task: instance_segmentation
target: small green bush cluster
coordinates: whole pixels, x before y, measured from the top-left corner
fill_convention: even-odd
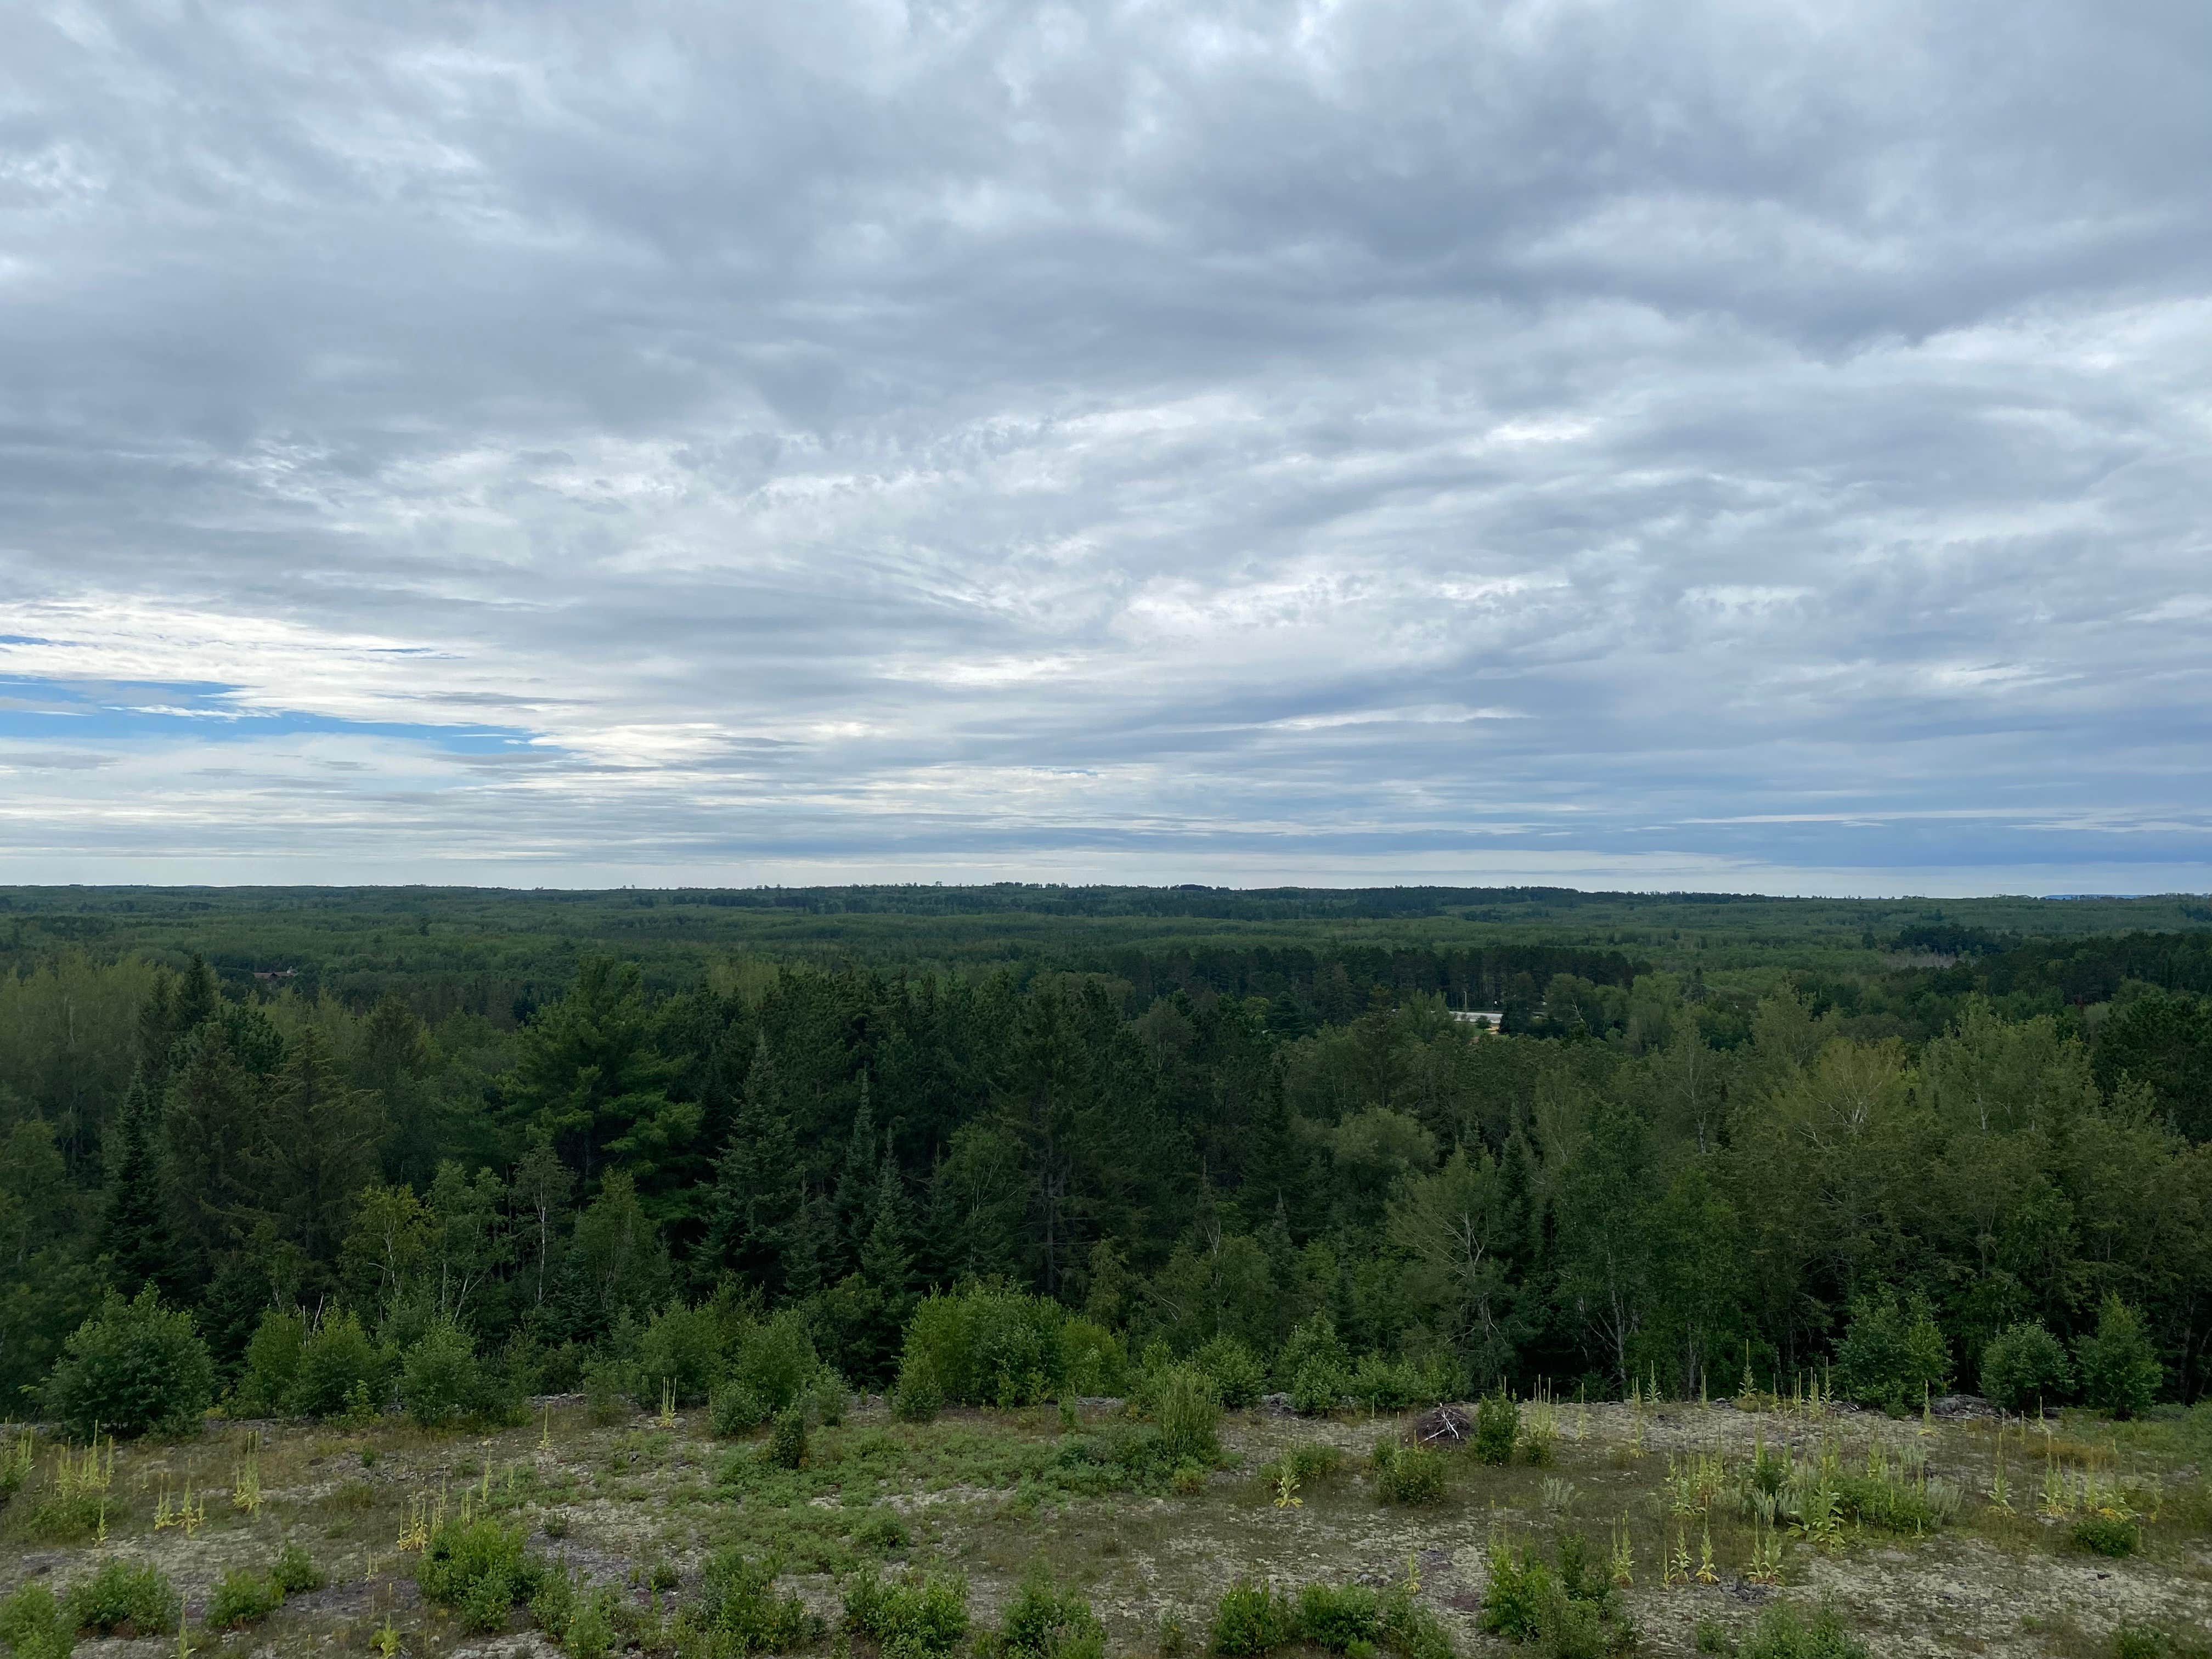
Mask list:
[[[1850,1329],[1837,1349],[1835,1376],[1838,1388],[1848,1398],[1898,1416],[1919,1408],[1928,1395],[1942,1391],[1953,1373],[1949,1347],[1926,1297],[1916,1296],[1902,1303],[1892,1296],[1856,1302]]]
[[[179,1617],[179,1602],[166,1576],[150,1564],[136,1565],[120,1559],[110,1559],[92,1576],[72,1585],[63,1598],[61,1610],[64,1624],[70,1631],[102,1635],[129,1634],[155,1635],[174,1628]]]
[[[1127,1359],[1121,1339],[1096,1323],[1071,1313],[1058,1302],[996,1285],[969,1285],[951,1292],[933,1293],[917,1306],[907,1326],[900,1366],[900,1393],[905,1394],[909,1376],[917,1389],[933,1389],[941,1402],[1012,1407],[1053,1400],[1067,1392],[1121,1392],[1127,1386]]]
[[[452,1322],[444,1320],[433,1325],[409,1347],[400,1365],[400,1397],[411,1420],[422,1427],[447,1425],[463,1419],[496,1417],[502,1403],[492,1375],[479,1363],[471,1335]]]
[[[747,1559],[740,1550],[728,1547],[710,1558],[703,1573],[699,1599],[684,1615],[683,1623],[698,1640],[699,1659],[738,1659],[738,1656],[794,1650],[819,1633],[819,1622],[797,1597],[775,1594],[775,1570],[771,1563]]]
[[[976,1644],[980,1659],[1103,1659],[1105,1630],[1085,1597],[1078,1589],[1057,1590],[1048,1580],[1035,1574],[1024,1581],[1003,1613],[1000,1631]]]
[[[75,1628],[66,1623],[60,1606],[48,1585],[34,1580],[21,1586],[0,1602],[0,1642],[9,1645],[16,1659],[68,1659],[75,1643]]]
[[[1209,1630],[1209,1650],[1221,1659],[1260,1659],[1299,1640],[1361,1659],[1381,1645],[1412,1659],[1453,1659],[1454,1647],[1439,1618],[1415,1597],[1411,1584],[1401,1583],[1380,1593],[1364,1587],[1309,1583],[1294,1597],[1269,1584],[1243,1578],[1229,1586],[1217,1604]]]
[[[769,1439],[761,1455],[770,1466],[788,1470],[796,1470],[805,1466],[810,1441],[806,1415],[802,1407],[795,1403],[779,1412],[775,1418]]]
[[[1218,1431],[1222,1406],[1207,1376],[1194,1367],[1174,1366],[1161,1374],[1152,1389],[1151,1411],[1159,1431],[1163,1452],[1171,1464],[1192,1463],[1208,1468],[1220,1461]]]
[[[1377,1494],[1384,1502],[1407,1505],[1424,1505],[1441,1501],[1446,1489],[1446,1459],[1443,1453],[1431,1449],[1405,1446],[1391,1437],[1377,1441],[1370,1457]]]
[[[265,1575],[240,1568],[228,1571],[212,1593],[203,1620],[208,1628],[216,1630],[238,1629],[264,1618],[279,1607],[288,1595],[322,1588],[326,1577],[304,1548],[289,1541],[281,1548]]]
[[[1473,1445],[1478,1460],[1486,1464],[1503,1465],[1509,1463],[1520,1437],[1520,1413],[1517,1403],[1502,1389],[1477,1401]]]
[[[1352,1369],[1349,1352],[1339,1336],[1331,1316],[1325,1310],[1318,1312],[1296,1328],[1277,1358],[1277,1376],[1290,1395],[1293,1407],[1302,1414],[1324,1414],[1336,1409],[1348,1390]]]
[[[1267,1374],[1265,1365],[1246,1344],[1233,1336],[1218,1336],[1200,1348],[1192,1358],[1191,1364],[1209,1381],[1223,1407],[1231,1410],[1243,1410],[1255,1404],[1266,1391]]]
[[[843,1597],[843,1621],[848,1630],[874,1641],[890,1659],[944,1659],[963,1645],[969,1632],[968,1586],[963,1576],[916,1572],[892,1581],[884,1581],[870,1568],[863,1568],[847,1585]]]
[[[1538,1644],[1547,1659],[1602,1659],[1632,1650],[1638,1641],[1634,1627],[1620,1605],[1618,1595],[1580,1534],[1571,1533],[1559,1539],[1553,1562],[1548,1565],[1528,1548],[1511,1545],[1501,1535],[1492,1536],[1488,1578],[1480,1618],[1484,1630],[1513,1642]]]
[[[2096,1513],[2082,1516],[2074,1523],[2069,1536],[2075,1547],[2101,1556],[2119,1559],[2134,1554],[2140,1547],[2141,1537],[2139,1527],[2132,1519],[2124,1516]]]
[[[2071,1391],[2074,1376],[2063,1344],[2038,1321],[2014,1324],[1991,1340],[1984,1351],[1980,1370],[1981,1393],[2003,1411],[2021,1412],[2064,1401]]]
[[[1808,1620],[1786,1602],[1767,1609],[1749,1638],[1737,1649],[1737,1659],[1870,1659],[1869,1650],[1849,1633],[1832,1609],[1823,1608]]]
[[[2082,1395],[2089,1405],[2123,1419],[2141,1416],[2152,1407],[2163,1380],[2163,1370],[2155,1346],[2138,1313],[2115,1296],[2108,1295],[2103,1303],[2095,1332],[2076,1343]]]
[[[190,1313],[166,1309],[150,1285],[130,1301],[111,1292],[100,1308],[70,1335],[45,1386],[45,1407],[73,1435],[88,1440],[96,1429],[125,1438],[150,1432],[191,1432],[215,1396],[213,1361]]]
[[[416,1564],[416,1580],[425,1598],[433,1603],[458,1609],[465,1629],[488,1633],[503,1628],[516,1602],[532,1599],[552,1575],[544,1563],[524,1552],[522,1527],[483,1517],[445,1522],[433,1530]]]
[[[303,1338],[297,1357],[295,1375],[290,1392],[292,1410],[301,1414],[319,1418],[356,1416],[384,1397],[389,1370],[384,1356],[350,1310],[328,1316]]]

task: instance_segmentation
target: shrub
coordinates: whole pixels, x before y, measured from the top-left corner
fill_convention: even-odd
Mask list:
[[[1267,1372],[1259,1359],[1243,1342],[1230,1335],[1216,1337],[1197,1351],[1191,1363],[1210,1382],[1224,1408],[1243,1410],[1255,1403],[1265,1391]]]
[[[1372,1643],[1382,1634],[1381,1600],[1374,1590],[1358,1585],[1334,1586],[1315,1581],[1304,1586],[1297,1598],[1296,1615],[1297,1632],[1305,1640],[1334,1652],[1344,1653],[1357,1642]]]
[[[49,1586],[35,1581],[22,1585],[0,1602],[0,1642],[10,1646],[16,1659],[67,1659],[74,1646],[74,1628],[64,1623],[64,1615]]]
[[[1918,1407],[1929,1393],[1940,1392],[1950,1381],[1951,1364],[1948,1346],[1924,1297],[1916,1296],[1902,1304],[1893,1296],[1856,1302],[1850,1329],[1837,1350],[1836,1378],[1845,1397],[1898,1416]]]
[[[1111,1364],[1117,1351],[1111,1338],[1051,1300],[995,1285],[969,1285],[952,1293],[934,1293],[918,1304],[908,1324],[900,1366],[926,1364],[944,1400],[965,1404],[1024,1405],[1057,1397],[1069,1384],[1072,1357],[1095,1355],[1097,1364]],[[1090,1379],[1096,1387],[1108,1379]]]
[[[503,1628],[515,1602],[533,1598],[548,1574],[543,1564],[524,1553],[522,1528],[485,1517],[464,1522],[457,1520],[443,1522],[433,1530],[416,1564],[416,1580],[427,1601],[459,1609],[464,1628],[485,1633]]]
[[[794,1404],[776,1413],[769,1442],[763,1454],[768,1462],[775,1467],[795,1471],[805,1465],[808,1447],[808,1431],[805,1413]]]
[[[712,1556],[704,1569],[698,1602],[687,1614],[687,1624],[708,1636],[714,1656],[793,1650],[811,1638],[817,1632],[817,1622],[799,1597],[775,1594],[775,1571],[769,1563],[747,1560],[740,1550],[728,1547]]]
[[[630,1363],[617,1355],[602,1353],[584,1364],[581,1377],[588,1420],[602,1427],[618,1422],[629,1411],[635,1389],[634,1370]]]
[[[870,1569],[864,1567],[847,1587],[843,1600],[844,1621],[848,1629],[875,1640],[892,1659],[939,1659],[960,1648],[969,1629],[966,1579],[959,1575],[911,1574],[887,1584]]]
[[[747,1434],[767,1421],[769,1414],[767,1406],[751,1389],[740,1382],[728,1381],[718,1387],[711,1396],[709,1410],[711,1426],[715,1433],[729,1437]]]
[[[1419,1376],[1413,1366],[1381,1354],[1371,1353],[1362,1357],[1351,1372],[1346,1391],[1375,1412],[1395,1412],[1411,1404],[1419,1391]]]
[[[89,1578],[72,1585],[62,1601],[62,1613],[66,1627],[81,1632],[158,1634],[175,1626],[180,1606],[167,1578],[152,1565],[136,1565],[119,1559],[110,1559]]]
[[[908,1358],[902,1363],[889,1403],[895,1415],[905,1422],[924,1422],[934,1418],[944,1406],[944,1395],[927,1358]]]
[[[2140,1416],[2152,1406],[2163,1378],[2163,1368],[2139,1315],[2116,1296],[2107,1295],[2101,1307],[2095,1333],[2076,1344],[2083,1395],[2089,1405],[2120,1418]]]
[[[2072,1527],[2069,1536],[2075,1547],[2100,1555],[2118,1559],[2135,1553],[2140,1544],[2140,1532],[2134,1520],[2124,1516],[2096,1513],[2082,1516]]]
[[[326,1576],[304,1548],[295,1543],[287,1542],[280,1549],[270,1569],[270,1578],[283,1593],[289,1595],[319,1589],[327,1582]]]
[[[1425,1449],[1404,1447],[1390,1437],[1377,1441],[1370,1458],[1378,1497],[1386,1502],[1407,1505],[1420,1505],[1438,1502],[1444,1494],[1446,1480],[1445,1459],[1442,1453]]]
[[[382,1358],[354,1314],[348,1311],[325,1317],[303,1340],[297,1366],[291,1403],[295,1412],[323,1419],[347,1414],[350,1407],[382,1395],[385,1370]]]
[[[1520,1435],[1520,1413],[1517,1403],[1501,1389],[1495,1394],[1485,1396],[1477,1402],[1473,1448],[1478,1459],[1486,1464],[1504,1465],[1510,1462]]]
[[[2057,1403],[2064,1398],[2072,1386],[2072,1370],[2061,1342],[2038,1321],[2014,1324],[1992,1340],[1984,1349],[1979,1373],[1982,1394],[2004,1411],[2022,1412],[2046,1402]]]
[[[287,1410],[293,1396],[301,1351],[307,1334],[306,1317],[301,1312],[270,1310],[264,1314],[246,1346],[241,1374],[234,1393],[230,1413],[234,1417],[276,1416]]]
[[[1485,1632],[1518,1642],[1533,1642],[1540,1633],[1544,1610],[1552,1593],[1551,1575],[1546,1565],[1523,1547],[1510,1545],[1502,1535],[1493,1535],[1490,1547],[1488,1579],[1481,1605],[1480,1623]]]
[[[1351,1361],[1349,1352],[1336,1331],[1333,1318],[1326,1310],[1318,1311],[1295,1328],[1277,1356],[1277,1376],[1286,1386],[1294,1388],[1297,1373],[1314,1360],[1322,1361],[1330,1370],[1341,1376],[1349,1371]]]
[[[1297,1638],[1297,1613],[1291,1601],[1270,1585],[1241,1578],[1226,1589],[1217,1605],[1210,1629],[1210,1650],[1224,1659],[1258,1659]]]
[[[1306,1360],[1293,1375],[1289,1390],[1294,1411],[1304,1415],[1323,1415],[1338,1408],[1346,1389],[1347,1381],[1340,1365],[1323,1357],[1317,1356]]]
[[[192,1430],[213,1398],[214,1371],[210,1356],[188,1312],[165,1310],[150,1285],[130,1302],[111,1292],[100,1309],[70,1336],[45,1388],[46,1408],[75,1435],[89,1438],[96,1427],[125,1438],[155,1431],[174,1433]]]
[[[487,1391],[471,1337],[451,1322],[436,1323],[409,1348],[401,1368],[400,1394],[410,1419],[421,1426],[435,1426],[482,1408]]]
[[[1338,1447],[1322,1442],[1306,1442],[1290,1448],[1273,1468],[1274,1475],[1288,1473],[1299,1486],[1334,1474],[1342,1466],[1343,1453]]]
[[[805,1321],[795,1309],[783,1309],[766,1321],[747,1327],[737,1340],[730,1376],[757,1395],[771,1415],[796,1403],[821,1368],[821,1362]]]
[[[797,1403],[810,1419],[830,1427],[841,1424],[851,1405],[853,1395],[842,1376],[826,1365],[816,1372]]]
[[[270,1580],[245,1569],[234,1569],[227,1572],[211,1593],[204,1620],[210,1629],[236,1629],[264,1618],[282,1605],[285,1592]]]
[[[1004,1659],[1097,1659],[1103,1651],[1104,1629],[1080,1590],[1056,1591],[1047,1578],[1034,1575],[1024,1580],[1003,1614],[1001,1630],[993,1646]]]
[[[720,1325],[712,1306],[690,1307],[674,1301],[653,1317],[641,1340],[637,1365],[641,1401],[651,1408],[659,1407],[664,1388],[672,1386],[678,1406],[691,1406],[708,1399],[724,1371]]]
[[[1808,1623],[1795,1607],[1781,1603],[1767,1610],[1747,1642],[1738,1650],[1738,1659],[1870,1659],[1868,1649],[1849,1634],[1832,1611],[1823,1607]]]
[[[1449,1633],[1436,1610],[1419,1599],[1411,1583],[1403,1581],[1391,1586],[1380,1598],[1381,1634],[1383,1643],[1407,1659],[1457,1659],[1456,1649]],[[1355,1656],[1364,1644],[1354,1644]]]
[[[1154,1417],[1159,1429],[1163,1453],[1170,1463],[1194,1462],[1209,1466],[1218,1461],[1220,1454],[1217,1433],[1221,1407],[1209,1379],[1193,1367],[1177,1366],[1169,1370],[1159,1378],[1155,1393]]]

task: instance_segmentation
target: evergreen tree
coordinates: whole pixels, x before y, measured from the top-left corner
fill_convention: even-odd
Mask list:
[[[758,1038],[736,1126],[716,1167],[715,1184],[708,1203],[707,1258],[714,1269],[735,1273],[771,1293],[785,1291],[790,1280],[787,1262],[804,1222],[805,1193],[798,1149],[783,1105],[775,1061],[764,1035]]]
[[[296,1248],[307,1262],[325,1267],[335,1262],[355,1197],[378,1173],[378,1150],[387,1126],[381,1101],[374,1092],[349,1087],[320,1032],[310,1025],[301,1031],[276,1079],[258,1156],[252,1161],[258,1189],[257,1203],[276,1220],[276,1237]]]
[[[181,1302],[187,1286],[168,1212],[161,1161],[159,1119],[143,1071],[135,1076],[114,1130],[115,1144],[109,1151],[106,1199],[98,1248],[107,1283],[122,1294],[135,1295],[147,1284],[153,1284],[166,1302]]]

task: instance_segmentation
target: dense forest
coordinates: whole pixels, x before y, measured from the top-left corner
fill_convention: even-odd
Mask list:
[[[1820,1374],[1855,1328],[1940,1331],[1927,1380],[1972,1388],[1995,1337],[2036,1325],[2072,1350],[2119,1318],[2148,1332],[2168,1397],[2194,1400],[2212,1379],[2212,939],[2182,900],[2083,935],[2076,907],[1784,906],[1613,896],[1119,894],[1113,903],[984,889],[965,909],[927,888],[904,903],[847,892],[784,905],[782,895],[594,895],[598,916],[793,910],[881,925],[799,950],[757,935],[711,947],[559,925],[520,952],[479,914],[490,899],[392,894],[322,912],[174,894],[11,896],[0,1019],[0,1388],[29,1415],[64,1340],[109,1291],[189,1309],[228,1379],[271,1322],[353,1328],[387,1356],[457,1330],[514,1393],[567,1389],[678,1300],[791,1310],[856,1386],[885,1387],[914,1309],[934,1288],[1002,1283],[1080,1312],[1133,1354],[1237,1341],[1266,1366],[1328,1329],[1346,1364],[1418,1367],[1470,1394],[1498,1385],[1698,1395]],[[1136,931],[1066,933],[1070,915]]]

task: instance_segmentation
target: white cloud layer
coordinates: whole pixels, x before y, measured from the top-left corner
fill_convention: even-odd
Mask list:
[[[1566,0],[1055,5],[823,0],[789,7],[20,7],[0,27],[0,878],[34,879],[716,881],[854,877],[1524,881],[1834,891],[2144,890],[2212,886],[2212,535],[2203,514],[2212,477],[2212,14],[2195,0],[1832,6]]]

